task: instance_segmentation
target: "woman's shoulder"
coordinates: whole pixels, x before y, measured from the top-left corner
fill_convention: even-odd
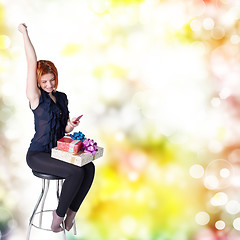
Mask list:
[[[59,100],[63,100],[63,101],[68,103],[68,99],[66,93],[59,91],[57,91],[54,93]]]
[[[67,97],[66,93],[60,91],[56,91],[55,94],[61,97],[63,97],[67,98]]]

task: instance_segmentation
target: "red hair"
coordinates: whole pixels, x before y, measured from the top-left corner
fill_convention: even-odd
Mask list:
[[[40,86],[41,80],[41,76],[45,74],[52,73],[54,75],[55,79],[55,90],[53,91],[56,91],[58,84],[58,73],[57,69],[54,64],[50,61],[46,60],[41,60],[37,61],[37,81]]]

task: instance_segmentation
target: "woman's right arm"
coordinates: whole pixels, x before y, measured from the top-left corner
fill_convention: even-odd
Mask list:
[[[37,58],[35,50],[31,42],[28,34],[27,27],[25,24],[21,24],[18,26],[18,30],[22,33],[24,42],[24,45],[27,62],[27,80],[26,91],[26,95],[30,103],[32,109],[34,109],[38,106],[39,102],[40,94],[40,90],[37,85]]]

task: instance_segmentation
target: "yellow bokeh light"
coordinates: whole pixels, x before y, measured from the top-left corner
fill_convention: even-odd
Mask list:
[[[10,47],[11,43],[11,41],[9,37],[5,35],[0,35],[0,49],[6,49]]]

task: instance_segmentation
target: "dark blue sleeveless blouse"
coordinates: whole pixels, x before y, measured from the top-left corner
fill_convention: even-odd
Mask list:
[[[52,93],[56,98],[56,104],[45,90],[40,89],[41,93],[40,99],[38,107],[34,110],[32,110],[34,114],[35,132],[34,136],[29,147],[29,151],[36,151],[51,152],[52,148],[57,146],[57,141],[65,135],[65,129],[69,117],[68,104],[68,100],[66,94],[58,91]]]

